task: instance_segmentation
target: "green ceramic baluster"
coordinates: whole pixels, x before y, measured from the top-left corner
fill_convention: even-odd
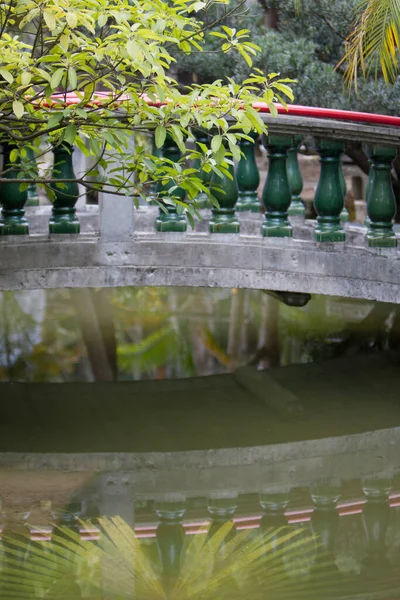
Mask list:
[[[397,240],[393,228],[392,222],[396,212],[396,201],[392,186],[391,175],[391,171],[392,163],[396,156],[397,152],[396,148],[379,146],[371,146],[369,153],[373,168],[373,175],[367,201],[367,209],[370,222],[367,234],[368,245],[371,247],[397,247]]]
[[[185,534],[182,524],[182,519],[185,512],[185,504],[183,500],[172,501],[157,501],[155,509],[160,522],[157,528],[156,537],[157,545],[161,566],[161,571],[162,581],[167,591],[172,589],[180,573]]]
[[[344,200],[345,199],[347,191],[347,187],[344,175],[343,170],[342,162],[340,160],[339,167],[339,174],[341,187],[343,195]],[[345,223],[349,221],[349,214],[347,209],[345,205],[340,215],[340,222]]]
[[[29,186],[27,191],[28,195],[28,199],[26,205],[27,206],[39,206],[39,197],[37,189],[36,183],[32,182]],[[38,173],[35,157],[34,151],[29,148],[26,150],[27,154],[27,158],[32,164],[35,177],[37,177]]]
[[[210,138],[206,131],[198,129],[192,132],[197,142],[203,144],[209,148],[210,146]],[[193,161],[193,168],[200,170],[198,175],[203,184],[208,184],[211,180],[212,173],[210,172],[208,173],[201,169],[200,168],[200,162],[198,158]],[[209,208],[213,208],[206,193],[201,192],[196,196],[195,201],[200,209]]]
[[[344,148],[344,144],[342,141],[330,140],[317,140],[317,147],[320,157],[321,171],[314,202],[316,213],[317,211],[317,224],[314,231],[317,242],[343,242],[345,239],[345,233],[340,220],[340,215],[344,206],[344,197],[340,177],[340,158]]]
[[[240,224],[236,216],[235,209],[238,198],[238,189],[235,174],[234,164],[228,164],[228,170],[233,179],[226,176],[222,178],[213,173],[211,182],[221,188],[223,191],[212,190],[212,194],[219,201],[219,209],[213,207],[212,212],[212,217],[209,224],[210,233],[239,233],[240,229]]]
[[[26,204],[28,196],[27,190],[21,191],[19,182],[14,183],[0,183],[0,199],[2,206],[2,222],[0,225],[0,235],[21,235],[30,233],[28,223],[24,215],[24,207]],[[7,179],[16,179],[20,171],[20,161],[14,163],[10,163],[10,154],[14,146],[7,143],[3,143],[3,163],[5,172],[4,177]]]
[[[305,216],[305,208],[301,198],[301,193],[303,189],[303,180],[298,161],[298,150],[302,140],[302,136],[294,136],[294,142],[293,146],[289,148],[288,152],[287,167],[287,171],[291,193],[291,203],[288,212],[289,216]]]
[[[293,136],[271,135],[267,137],[264,135],[263,140],[264,145],[267,149],[269,159],[268,172],[262,196],[264,206],[266,210],[265,215],[265,219],[262,228],[262,235],[268,237],[292,237],[293,230],[288,219],[288,212],[291,202],[292,195],[287,172],[287,166],[288,150],[294,145],[294,140]]]
[[[76,212],[75,205],[79,196],[79,190],[77,182],[72,181],[63,183],[62,187],[57,187],[57,183],[52,183],[50,186],[55,195],[52,212],[52,216],[49,223],[49,232],[52,234],[78,234],[80,231],[80,223],[76,216]],[[75,179],[72,160],[73,147],[65,142],[53,148],[54,158],[54,163],[52,175],[52,179]]]
[[[374,176],[374,168],[371,159],[368,160],[369,164],[369,173],[368,180],[366,188],[366,193],[365,198],[367,206],[368,206],[368,201],[370,193],[372,188]],[[364,222],[364,226],[369,227],[371,222],[367,214],[365,221]]]
[[[187,222],[185,216],[178,213],[175,205],[168,204],[163,202],[166,212],[160,208],[159,210],[159,214],[156,220],[156,229],[160,232],[185,232],[187,228]],[[177,163],[181,157],[180,150],[173,140],[168,135],[161,150],[163,157]],[[159,184],[158,189],[161,196],[168,197],[168,190],[175,185],[171,180],[166,186]],[[181,188],[173,189],[172,195],[183,201],[185,197],[185,190]]]
[[[255,155],[256,144],[255,143],[258,138],[258,134],[252,131],[249,135],[254,141],[253,143],[245,139],[240,140],[239,147],[244,155],[239,162],[236,171],[236,176],[239,193],[238,200],[236,206],[236,211],[242,211],[261,212],[261,204],[258,198],[257,192],[260,181],[260,177]]]

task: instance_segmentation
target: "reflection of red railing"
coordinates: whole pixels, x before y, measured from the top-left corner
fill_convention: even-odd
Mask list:
[[[400,117],[370,113],[315,107],[296,105],[288,105],[287,108],[279,104],[275,104],[279,114],[284,115],[308,118],[329,119],[341,121],[356,122],[371,125],[381,125],[395,127],[400,127]],[[82,103],[82,99],[77,96],[73,91],[65,94],[54,94],[50,99],[51,101],[69,106]],[[108,92],[96,92],[88,104],[94,106],[113,100],[113,96]],[[261,113],[270,113],[268,105],[263,102],[256,102],[252,106]],[[115,105],[119,105],[129,100],[129,96],[126,95],[114,96]],[[146,100],[149,105],[155,106],[159,106],[164,103],[158,102],[154,102],[147,98]],[[43,100],[44,105],[49,106],[50,102]]]
[[[358,500],[342,502],[337,505],[338,514],[342,517],[358,514],[362,514],[366,499]],[[286,511],[285,515],[289,524],[302,523],[310,522],[313,508],[308,508]],[[237,530],[256,529],[260,526],[262,515],[252,515],[233,518]],[[187,535],[206,533],[210,521],[202,520],[204,521],[183,522],[183,526]],[[157,524],[141,525],[134,528],[137,538],[152,538],[156,537]],[[400,507],[400,493],[392,493],[389,497],[389,504],[390,508]]]

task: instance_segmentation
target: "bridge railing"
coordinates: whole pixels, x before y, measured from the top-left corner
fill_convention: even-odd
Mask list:
[[[305,218],[305,211],[301,196],[303,184],[297,156],[299,147],[305,135],[313,137],[316,150],[320,157],[320,173],[313,202],[317,217],[313,226],[313,236],[316,242],[343,243],[346,237],[344,224],[348,218],[344,205],[346,186],[341,159],[346,147],[346,139],[364,143],[370,166],[368,184],[366,189],[367,219],[365,223],[365,237],[367,246],[393,248],[398,245],[393,226],[396,208],[391,172],[400,142],[400,118],[373,114],[295,106],[286,109],[278,106],[279,117],[271,118],[266,105],[260,103],[254,107],[261,112],[269,128],[269,136],[263,136],[262,142],[268,154],[268,169],[266,179],[262,184],[261,203],[259,198],[260,176],[255,158],[255,144],[247,140],[239,142],[244,157],[235,165],[230,167],[231,179],[227,176],[217,182],[224,192],[213,192],[219,203],[219,208],[211,207],[203,194],[195,200],[200,208],[212,208],[208,228],[211,234],[239,234],[241,226],[239,215],[259,213],[259,236],[278,238],[293,237],[293,217]],[[49,234],[79,234],[80,224],[76,211],[79,190],[73,167],[73,148],[65,144],[54,148],[54,167],[49,183],[54,195],[52,211],[48,226]],[[0,183],[0,200],[2,207],[0,236],[29,235],[29,224],[25,214],[26,203],[33,203],[34,186],[22,191],[17,181],[19,166],[7,167],[5,177],[11,181]],[[133,234],[134,203],[125,198],[100,193],[100,236],[110,240],[125,239]],[[160,208],[152,226],[159,232],[186,232],[188,227],[185,214],[178,212],[174,204],[165,203]],[[163,156],[175,162],[181,158],[179,148],[168,137],[161,150]],[[3,165],[10,165],[11,144],[4,143],[3,148]],[[195,142],[210,144],[211,138],[198,133]],[[184,191],[179,189],[173,193],[184,198]],[[208,174],[200,171],[201,178],[207,182]],[[62,187],[56,184],[60,179],[64,182]],[[153,198],[149,191],[149,204]]]

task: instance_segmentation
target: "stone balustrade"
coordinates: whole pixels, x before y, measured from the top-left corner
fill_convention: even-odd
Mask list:
[[[33,286],[33,280],[41,286],[82,286],[85,279],[89,285],[218,285],[332,294],[396,302],[400,302],[397,238],[394,227],[396,204],[390,171],[400,143],[400,128],[398,123],[375,121],[380,115],[365,115],[365,123],[361,123],[360,113],[355,113],[357,122],[280,114],[276,119],[263,113],[270,134],[261,140],[268,154],[268,169],[265,181],[261,181],[255,157],[255,145],[246,139],[241,142],[242,158],[231,170],[232,177],[214,180],[224,191],[215,192],[220,208],[212,207],[204,195],[196,199],[202,219],[196,222],[194,230],[189,227],[184,214],[168,203],[158,208],[152,201],[154,190],[149,192],[149,204],[136,210],[131,199],[110,194],[99,193],[99,207],[77,205],[79,190],[74,180],[73,149],[66,144],[54,149],[54,164],[51,187],[54,194],[53,207],[37,206],[34,185],[22,192],[15,180],[19,165],[7,169],[5,177],[13,181],[0,183],[2,215],[0,222],[0,243],[3,259],[0,269],[0,288],[7,289]],[[346,186],[342,170],[342,157],[346,149],[346,140],[360,139],[364,144],[371,166],[366,194],[367,218],[364,226],[350,223],[344,205]],[[312,135],[321,166],[314,199],[316,220],[305,219],[305,211],[301,196],[303,184],[297,156],[303,137]],[[160,153],[172,161],[180,160],[180,151],[168,137]],[[80,268],[104,270],[99,277],[77,275]],[[208,268],[207,277],[194,277],[186,269]],[[139,277],[126,277],[129,267],[147,270]],[[3,144],[3,164],[7,166],[12,146]],[[153,246],[153,252],[140,256],[147,242]],[[162,277],[158,269],[166,267],[165,258],[173,256]],[[199,133],[195,139],[203,144],[211,142]],[[259,258],[268,247],[271,261]],[[229,256],[221,262],[218,258],[219,248]],[[202,181],[209,182],[210,175],[201,172]],[[117,274],[119,268],[124,268],[124,278]],[[18,248],[20,259],[12,259]],[[179,196],[184,200],[184,191],[178,189]],[[57,179],[67,181],[61,186],[57,184]],[[166,197],[169,189],[159,189]],[[185,274],[175,269],[186,268]],[[62,278],[60,269],[67,269]],[[58,276],[52,277],[55,268]],[[41,272],[27,273],[33,269]]]
[[[268,171],[266,179],[260,189],[260,176],[255,158],[256,135],[251,135],[254,143],[244,139],[240,144],[242,159],[231,170],[232,179],[213,177],[223,191],[214,193],[220,208],[213,208],[209,224],[210,234],[240,233],[239,212],[265,213],[259,234],[266,237],[293,237],[293,227],[289,217],[304,217],[305,211],[301,200],[302,178],[296,156],[303,137],[295,133],[302,123],[289,124],[289,134],[287,121],[294,118],[281,116],[273,122],[268,115],[264,115],[271,132],[261,140],[268,153]],[[322,120],[317,123],[318,135],[314,136],[315,147],[320,156],[320,175],[315,194],[314,205],[317,217],[314,227],[314,239],[319,243],[345,243],[346,236],[343,224],[349,218],[344,206],[346,187],[340,159],[346,148],[346,138],[351,138],[349,125],[354,127],[356,136],[368,140],[369,133],[372,140],[366,147],[371,166],[367,198],[366,244],[371,247],[397,247],[397,239],[393,229],[393,221],[396,211],[396,204],[391,181],[391,168],[396,155],[397,131],[387,127],[345,122],[327,122]],[[75,206],[79,196],[78,184],[71,181],[75,178],[72,158],[73,148],[65,143],[54,149],[54,165],[50,187],[54,194],[53,210],[49,225],[49,234],[76,234],[80,232]],[[24,208],[36,200],[34,186],[22,192],[19,184],[14,181],[0,184],[0,201],[2,205],[2,218],[0,222],[0,236],[27,235],[29,230]],[[183,233],[187,230],[186,217],[170,204],[164,202],[155,221],[155,229],[160,232]],[[3,163],[7,168],[5,177],[14,180],[18,173],[18,164],[10,165],[11,144],[3,144]],[[180,150],[168,136],[159,153],[173,162],[180,160]],[[113,219],[111,229],[119,221],[122,233],[126,225],[123,213]],[[211,137],[199,132],[196,136],[196,142],[210,144]],[[165,197],[173,185],[171,181],[165,189],[161,185],[158,191]],[[199,207],[210,206],[203,194],[199,199]],[[174,190],[181,200],[185,200],[185,191],[179,188]],[[204,182],[210,181],[210,176],[202,171],[201,176]],[[379,128],[381,132],[380,144],[375,143]],[[62,186],[57,184],[56,179],[65,180]],[[107,222],[101,231],[107,235]],[[319,136],[324,126],[326,130],[324,137]],[[103,204],[108,202],[107,195],[103,196]],[[337,136],[343,128],[342,139]]]

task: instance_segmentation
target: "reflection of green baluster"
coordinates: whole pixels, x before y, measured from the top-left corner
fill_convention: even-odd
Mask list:
[[[229,545],[237,533],[236,528],[232,520],[237,507],[237,500],[238,498],[236,493],[223,492],[211,495],[208,501],[208,511],[211,517],[211,522],[208,534],[208,540],[212,539],[214,535],[218,535],[222,527],[227,527],[229,523],[232,527],[227,530],[225,537],[221,540],[217,548],[211,541],[214,553],[214,572],[217,576],[226,567],[226,563],[229,559]],[[236,582],[234,578],[234,572],[230,576],[225,577],[224,588],[224,592],[231,595],[237,595],[238,591]]]
[[[368,245],[371,247],[397,247],[397,240],[393,228],[393,219],[396,213],[396,202],[391,179],[391,171],[392,163],[396,156],[397,152],[396,148],[379,146],[374,146],[370,148],[369,153],[373,166],[373,176],[370,189],[368,196],[367,210],[370,223],[367,235]]]
[[[236,206],[236,211],[242,211],[261,212],[261,205],[258,196],[257,191],[260,181],[260,177],[258,168],[255,157],[256,141],[258,137],[258,133],[252,132],[248,135],[254,140],[254,143],[245,139],[240,140],[239,147],[244,155],[239,162],[237,167],[236,176],[239,191],[238,200]]]
[[[229,533],[224,541],[227,542],[236,534],[236,528],[232,521],[237,505],[237,494],[226,494],[223,493],[211,495],[208,501],[208,511],[212,519],[208,535],[210,538],[222,528],[226,524],[231,523],[232,527],[229,532]]]
[[[0,225],[0,235],[20,235],[29,233],[29,228],[28,223],[25,217],[24,209],[27,199],[27,190],[20,191],[20,183],[16,182],[12,183],[0,183],[0,199],[2,206],[2,222]],[[20,171],[20,160],[14,163],[10,163],[10,154],[13,148],[12,144],[3,143],[3,168],[5,172],[4,179],[16,179]]]
[[[77,572],[77,578],[80,582],[81,591],[83,598],[94,598],[96,594],[96,588],[101,577],[101,560],[96,551],[96,547],[99,543],[101,538],[101,532],[99,526],[99,518],[100,514],[97,505],[85,502],[81,516],[82,521],[79,525],[79,529],[81,542],[81,547],[85,548],[86,552],[85,556],[79,562]]]
[[[314,203],[317,214],[317,224],[314,231],[317,242],[343,242],[345,239],[345,233],[340,220],[340,215],[344,206],[344,198],[343,191],[340,179],[340,158],[344,148],[344,142],[333,140],[318,140],[317,147],[320,157],[321,171],[315,197]]]
[[[79,190],[77,181],[71,181],[69,182],[63,182],[59,188],[56,183],[51,183],[50,187],[55,195],[53,206],[52,215],[49,225],[49,232],[52,234],[76,234],[80,232],[80,223],[76,216],[76,212],[75,205],[79,196]],[[75,179],[72,160],[73,147],[65,142],[53,149],[54,157],[54,163],[52,175],[52,179]]]
[[[267,148],[269,161],[267,177],[263,191],[262,197],[264,206],[266,210],[262,231],[263,236],[272,237],[292,237],[293,230],[288,219],[288,212],[291,202],[291,191],[286,166],[289,148],[293,146],[294,138],[290,136],[271,135],[267,137],[263,137],[264,146]]]
[[[29,186],[27,191],[28,197],[27,201],[26,206],[39,206],[39,197],[37,189],[36,183],[32,182]],[[33,167],[32,171],[37,178],[38,172],[35,157],[34,151],[29,148],[26,148],[27,158]]]
[[[278,552],[283,551],[282,539],[288,532],[288,526],[285,511],[289,502],[289,498],[287,494],[276,494],[260,493],[260,503],[263,510],[263,515],[260,524],[260,532],[271,551],[272,552]],[[279,561],[283,558],[280,556]]]
[[[54,597],[58,597],[58,591],[61,586],[65,598],[73,598],[78,600],[82,597],[80,588],[77,582],[79,562],[79,557],[76,551],[68,546],[71,540],[70,533],[76,534],[75,543],[78,543],[78,539],[80,528],[79,521],[82,517],[82,506],[80,502],[70,502],[62,513],[60,520],[60,528],[57,533],[57,539],[64,540],[65,546],[61,543],[63,559],[68,560],[68,574],[63,573],[62,579],[58,583],[57,580],[53,581],[53,587]]]
[[[212,193],[219,203],[219,208],[212,208],[212,217],[209,224],[210,233],[239,233],[240,229],[240,224],[236,217],[235,209],[238,197],[238,189],[233,164],[228,164],[228,170],[232,178],[225,176],[221,178],[213,172],[211,183],[219,187],[224,191],[218,191],[212,188]]]
[[[295,535],[285,545],[285,551],[283,557],[283,563],[286,575],[294,580],[298,582],[310,577],[316,559],[317,553],[316,543],[315,543],[310,521],[302,522],[295,522],[291,523],[289,522],[290,531]],[[297,545],[301,545],[301,547],[297,549]]]
[[[211,181],[211,172],[208,173],[200,168],[200,160],[196,158],[193,162],[193,168],[198,169],[199,171],[198,176],[202,183],[206,185]],[[204,144],[208,149],[210,146],[210,140],[209,135],[206,131],[198,129],[192,132],[197,142]],[[201,192],[196,196],[195,201],[200,209],[209,208],[213,208],[206,193],[205,192]]]
[[[347,192],[347,187],[346,182],[343,171],[343,166],[341,161],[340,160],[339,167],[339,174],[341,187],[343,195],[344,200],[345,199]],[[345,205],[344,205],[343,209],[340,215],[340,222],[345,223],[349,221],[349,214],[347,209]]]
[[[303,189],[303,180],[298,161],[298,150],[302,140],[302,136],[294,136],[294,144],[288,149],[287,171],[291,192],[291,203],[288,212],[289,216],[305,216],[305,208],[301,198],[301,193]]]
[[[336,506],[340,496],[340,490],[332,486],[321,486],[314,489],[311,494],[313,502],[314,508],[312,516],[312,528],[317,540],[318,549],[315,567],[318,569],[321,565],[329,565],[336,570],[336,566],[334,552],[335,539],[339,522],[339,517]]]
[[[389,562],[387,558],[387,550],[385,542],[389,521],[390,509],[388,503],[389,494],[391,490],[391,486],[390,481],[384,480],[379,481],[371,481],[363,483],[363,489],[366,500],[363,510],[363,519],[368,545],[367,555],[364,559],[363,564],[365,574],[370,576],[374,574],[382,575],[382,570],[389,567]]]
[[[159,210],[159,214],[156,220],[156,229],[160,232],[185,232],[187,228],[187,224],[185,216],[183,214],[179,214],[175,205],[162,202],[163,205],[167,212],[164,212],[161,207]],[[162,148],[162,156],[174,162],[178,162],[181,157],[181,154],[178,147],[172,139],[168,135]],[[159,184],[158,189],[160,195],[165,198],[168,198],[170,189],[175,185],[173,181],[169,181],[166,185]],[[171,196],[178,198],[182,202],[185,197],[185,190],[179,187],[171,191]]]
[[[157,544],[161,566],[163,583],[168,591],[172,589],[180,573],[185,534],[182,524],[182,519],[185,512],[185,502],[182,500],[167,500],[157,502],[155,507],[156,513],[160,520],[157,530],[156,535]]]
[[[52,540],[54,531],[54,523],[55,519],[50,501],[41,501],[39,505],[35,505],[26,517],[26,524],[29,530],[30,538],[24,557],[24,567],[27,571],[36,572],[37,566],[37,556],[39,555],[41,560],[49,574],[46,578],[33,578],[31,596],[28,593],[28,597],[36,598],[53,597],[55,596],[49,593],[50,587],[54,584],[57,571],[55,570],[56,560],[56,555]]]

